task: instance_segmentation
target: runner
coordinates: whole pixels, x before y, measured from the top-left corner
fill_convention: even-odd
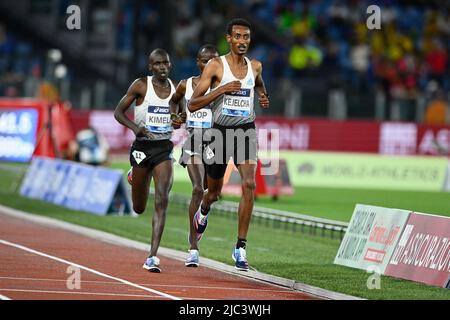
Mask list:
[[[169,103],[171,97],[175,92],[175,84],[168,78],[171,68],[170,57],[164,49],[156,49],[149,55],[149,68],[153,75],[135,80],[117,106],[114,115],[118,122],[135,132],[136,138],[131,147],[130,154],[130,161],[132,168],[132,196],[133,208],[136,213],[141,214],[145,211],[151,180],[153,176],[155,188],[155,209],[152,222],[152,238],[150,255],[142,267],[152,272],[160,272],[159,259],[157,253],[164,228],[168,203],[168,196],[172,186],[173,178],[172,156],[173,144],[170,140],[173,131]],[[125,113],[130,107],[133,102],[137,102],[134,111],[134,122],[128,119]]]
[[[234,19],[227,24],[227,41],[230,47],[230,52],[225,55],[211,60],[204,70],[188,106],[189,112],[194,112],[214,102],[212,109],[214,126],[204,138],[211,141],[205,149],[204,160],[206,164],[208,187],[208,191],[203,197],[202,202],[194,217],[194,223],[197,233],[202,234],[207,227],[208,215],[211,204],[219,199],[223,183],[223,179],[229,158],[232,157],[239,171],[242,183],[242,195],[238,211],[238,239],[232,255],[237,270],[247,271],[249,267],[246,255],[246,242],[255,196],[255,176],[257,161],[257,140],[255,126],[254,95],[256,91],[260,107],[269,108],[269,100],[262,76],[262,63],[254,59],[250,61],[246,56],[251,40],[251,26],[245,19]],[[206,94],[210,87],[212,92]]]
[[[199,207],[207,185],[204,165],[202,160],[203,150],[203,134],[205,129],[211,128],[212,122],[212,113],[210,108],[203,108],[203,109],[193,113],[186,110],[187,116],[186,127],[188,132],[188,136],[183,146],[181,156],[179,162],[183,167],[186,167],[192,184],[192,196],[189,208],[189,220],[190,230],[188,238],[190,245],[185,265],[189,267],[199,267],[199,253],[198,242],[201,238],[201,233],[197,234],[193,224],[194,215]],[[199,50],[197,56],[197,65],[200,71],[200,75],[181,81],[176,89],[176,93],[172,96],[171,103],[177,105],[185,99],[186,105],[188,104],[194,89],[200,80],[200,76],[209,60],[219,56],[216,48],[212,45],[204,45]]]

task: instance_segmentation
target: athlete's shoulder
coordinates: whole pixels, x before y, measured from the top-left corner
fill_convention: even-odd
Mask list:
[[[258,69],[262,67],[262,63],[258,60],[253,58],[251,60],[250,58],[251,65],[252,63],[253,68]]]
[[[179,82],[170,78],[168,79],[176,89],[177,85],[178,87]]]
[[[185,92],[187,85],[187,83],[188,79],[183,79],[181,80],[180,80],[176,87],[177,91],[181,91]]]
[[[145,92],[147,89],[147,77],[142,77],[133,81],[131,85],[130,86],[130,90],[141,93],[141,92]]]
[[[220,55],[219,57],[215,57],[209,60],[207,64],[207,67],[209,64],[210,68],[212,67],[215,68],[219,67],[220,69],[222,66],[222,61]]]
[[[187,82],[190,78],[186,79],[179,80],[181,81],[178,83],[178,86],[186,86]]]
[[[147,83],[147,77],[143,77],[135,79],[132,83],[132,85],[146,85]]]

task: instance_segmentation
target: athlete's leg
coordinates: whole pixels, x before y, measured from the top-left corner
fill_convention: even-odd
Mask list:
[[[152,239],[150,256],[156,256],[160,243],[165,224],[166,214],[168,205],[169,193],[171,189],[173,181],[173,169],[171,160],[167,160],[156,165],[152,171],[152,175],[154,179],[155,189],[155,210],[152,221]]]
[[[149,188],[151,180],[151,170],[146,167],[133,167],[132,174],[132,195],[133,209],[136,213],[141,214],[145,211],[146,206],[148,198]]]
[[[221,192],[223,184],[223,177],[218,179],[212,178],[211,176],[207,175],[207,179],[208,191],[204,194],[202,202],[202,207],[206,212],[209,211],[211,205],[218,200],[221,194]]]
[[[238,225],[238,239],[246,239],[253,209],[254,203],[256,184],[255,179],[257,163],[252,160],[248,160],[243,163],[238,165],[238,170],[240,174],[242,187],[242,196],[239,205],[238,214],[239,218]]]
[[[198,250],[198,244],[195,227],[193,225],[193,219],[195,214],[199,207],[202,200],[204,194],[204,190],[203,183],[205,175],[205,170],[203,165],[199,159],[195,159],[193,155],[189,164],[187,164],[187,169],[190,179],[192,183],[192,196],[189,208],[189,215],[190,237],[190,242],[191,246],[190,249],[194,249]]]

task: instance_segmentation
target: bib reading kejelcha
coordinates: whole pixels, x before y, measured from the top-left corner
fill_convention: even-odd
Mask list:
[[[238,117],[236,116],[243,117],[249,117],[251,112],[252,105],[251,89],[241,89],[240,91],[229,93],[231,94],[225,94],[223,98],[222,114],[227,116]]]

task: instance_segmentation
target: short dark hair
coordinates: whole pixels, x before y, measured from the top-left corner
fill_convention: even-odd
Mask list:
[[[202,46],[201,46],[198,51],[197,56],[198,57],[200,57],[203,51],[207,51],[216,52],[218,51],[216,47],[217,46],[215,46],[211,44],[206,44]]]
[[[166,56],[169,57],[169,55],[166,50],[165,50],[161,48],[156,48],[158,49],[154,49],[149,55],[149,57],[150,59],[152,55]]]
[[[233,26],[237,25],[246,27],[250,29],[251,31],[251,26],[249,22],[246,20],[242,18],[234,18],[236,19],[232,19],[227,25],[227,34],[230,35],[232,34],[232,30]]]

